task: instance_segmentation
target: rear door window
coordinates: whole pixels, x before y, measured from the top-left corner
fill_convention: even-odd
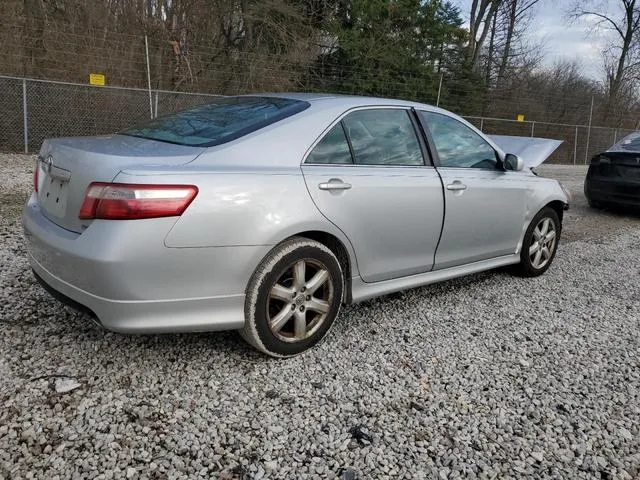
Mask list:
[[[342,124],[338,123],[327,133],[313,149],[305,161],[305,163],[312,164],[353,164],[349,147]]]
[[[424,164],[422,153],[408,110],[400,109],[380,108],[374,109],[359,110],[349,114],[343,119],[345,130],[352,145],[355,163],[361,165],[415,166]]]
[[[213,102],[171,115],[155,119],[135,127],[124,130],[120,134],[187,146],[208,147],[222,144],[236,139],[301,112],[311,105],[307,102],[288,98],[247,96],[245,97],[226,97],[217,99]]]

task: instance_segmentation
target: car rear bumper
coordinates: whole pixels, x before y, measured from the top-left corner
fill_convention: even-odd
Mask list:
[[[59,227],[42,215],[33,195],[22,213],[29,261],[37,277],[56,293],[59,298],[75,308],[93,313],[104,327],[110,330],[127,333],[151,333],[222,330],[241,328],[244,323],[244,292],[253,270],[270,248],[261,246],[251,247],[171,248],[164,246],[164,238],[176,219],[155,219],[148,221],[95,222],[81,234],[70,232]]]
[[[58,301],[79,312],[88,315],[93,319],[97,319],[96,314],[87,306],[80,303],[65,295],[61,292],[55,289],[50,285],[32,268],[32,272],[35,278],[42,287],[52,296]],[[35,262],[30,258],[30,263]]]
[[[244,295],[225,296],[200,299],[190,299],[155,301],[114,301],[91,294],[60,279],[43,268],[30,254],[30,262],[37,279],[46,285],[46,289],[57,299],[75,309],[96,317],[106,329],[123,333],[159,333],[226,330],[241,328],[244,324]]]
[[[640,181],[630,181],[626,179],[616,179],[614,178],[603,180],[587,178],[585,185],[585,194],[590,201],[598,203],[635,207],[640,207]]]

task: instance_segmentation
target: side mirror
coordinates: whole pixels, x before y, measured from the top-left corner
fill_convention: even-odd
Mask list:
[[[505,170],[512,171],[520,171],[524,169],[524,163],[522,159],[516,155],[512,154],[506,154],[505,158],[503,163]]]

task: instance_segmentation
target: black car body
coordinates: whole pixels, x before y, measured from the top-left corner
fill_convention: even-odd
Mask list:
[[[618,206],[623,207],[635,207],[640,208],[640,132],[634,132],[624,138],[609,149],[593,157],[590,164],[584,186],[585,195],[590,205],[594,207]]]

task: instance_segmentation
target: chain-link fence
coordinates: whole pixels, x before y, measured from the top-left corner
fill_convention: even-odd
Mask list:
[[[83,84],[0,76],[0,151],[33,153],[37,152],[43,140],[50,137],[109,134],[151,117],[166,114],[195,105],[206,103],[218,95],[211,94],[178,92],[117,87],[97,87]],[[507,135],[530,136],[563,140],[563,143],[549,161],[555,163],[578,164],[587,163],[590,157],[607,148],[632,131],[612,128],[584,125],[575,125],[482,117],[465,117],[485,133]]]
[[[33,153],[38,151],[43,140],[51,137],[96,135],[113,133],[154,116],[162,115],[210,101],[217,95],[152,90],[150,95],[149,90],[114,87],[96,87],[88,85],[0,76],[0,151]]]
[[[574,164],[587,164],[591,157],[607,149],[619,140],[635,130],[583,125],[576,125],[546,122],[526,121],[480,117],[468,117],[464,117],[486,134],[524,136],[555,139],[564,141],[550,159],[549,163]]]

